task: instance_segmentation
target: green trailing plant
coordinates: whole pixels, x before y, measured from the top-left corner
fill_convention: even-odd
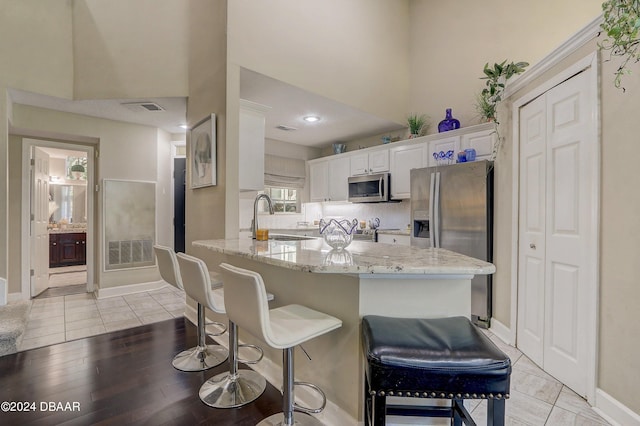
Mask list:
[[[514,76],[522,73],[529,64],[526,62],[508,63],[507,60],[500,63],[496,63],[492,66],[486,63],[483,70],[484,76],[480,78],[486,80],[485,87],[476,97],[476,109],[486,121],[493,121],[495,126],[496,139],[493,148],[491,157],[492,161],[497,156],[497,152],[502,142],[502,140],[498,132],[498,127],[499,123],[497,114],[498,106],[501,101],[508,80]]]
[[[423,114],[417,114],[411,113],[407,118],[407,122],[409,129],[411,135],[415,135],[422,136],[427,133],[428,127],[427,116]]]
[[[611,56],[620,57],[622,61],[615,73],[614,84],[616,88],[622,88],[624,93],[625,89],[622,85],[622,77],[631,73],[629,67],[630,63],[637,63],[640,59],[640,53],[638,49],[640,44],[640,0],[607,0],[602,4],[603,14],[603,21],[601,24],[602,31],[598,35],[606,34],[606,38],[597,44],[600,50],[609,51]]]

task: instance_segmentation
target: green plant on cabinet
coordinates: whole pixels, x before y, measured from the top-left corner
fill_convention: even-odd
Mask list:
[[[607,0],[602,4],[603,14],[603,21],[601,24],[602,31],[598,35],[606,34],[606,38],[597,44],[600,50],[609,51],[611,57],[620,57],[622,61],[615,73],[614,84],[616,88],[622,88],[624,93],[625,89],[622,85],[622,80],[623,76],[631,74],[630,63],[636,63],[640,61],[640,51],[638,50],[640,43],[640,0]]]

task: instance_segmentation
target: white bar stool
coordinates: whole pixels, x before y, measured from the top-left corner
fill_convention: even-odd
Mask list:
[[[294,349],[297,345],[341,327],[342,321],[336,318],[300,305],[293,304],[269,310],[266,290],[261,274],[224,263],[220,265],[225,286],[225,305],[229,319],[255,336],[261,338],[271,347],[283,350],[283,412],[271,416],[261,421],[257,426],[286,425],[323,425],[320,421],[308,414],[321,412],[326,403],[326,397],[318,387],[309,383],[294,382]],[[318,408],[299,407],[295,402],[294,384],[307,386],[319,392],[323,400],[322,406]],[[294,410],[305,413],[294,420]]]
[[[198,303],[197,337],[199,345],[181,352],[174,357],[172,364],[175,368],[181,371],[190,372],[203,371],[221,364],[227,357],[227,351],[221,345],[206,345],[206,325],[214,325],[222,328],[222,332],[212,333],[212,337],[222,334],[226,331],[225,325],[217,322],[206,323],[204,308]],[[181,290],[185,291],[176,254],[173,249],[159,245],[154,245],[154,251],[157,257],[159,270],[162,278],[168,283]],[[222,288],[222,283],[219,278],[219,274],[213,273],[215,282],[212,287]]]
[[[207,405],[217,408],[233,408],[245,405],[257,399],[266,390],[266,381],[263,376],[252,370],[238,370],[238,361],[248,364],[256,363],[262,359],[262,349],[253,345],[240,345],[244,347],[251,347],[260,353],[259,359],[247,361],[238,359],[238,340],[236,324],[229,319],[229,354],[230,370],[208,379],[201,387],[199,391],[199,398]],[[184,281],[196,284],[198,288],[204,289],[206,293],[215,293],[214,298],[205,293],[206,307],[219,314],[225,314],[224,295],[224,289],[210,290],[209,277],[206,264],[199,258],[179,253],[178,258],[181,273]]]

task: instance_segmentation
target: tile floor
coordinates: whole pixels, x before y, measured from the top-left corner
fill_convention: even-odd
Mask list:
[[[168,285],[162,289],[118,297],[96,300],[92,294],[86,293],[33,300],[24,338],[18,349],[23,350],[49,345],[182,316],[184,312],[184,293]],[[511,358],[513,367],[511,379],[511,396],[506,405],[507,425],[547,425],[552,426],[577,425],[588,426],[609,425],[583,399],[538,367],[517,349],[502,342],[498,337],[487,331],[487,335]],[[486,424],[486,402],[471,401],[469,408],[477,424]],[[391,417],[387,424],[425,424],[411,423],[411,419]]]
[[[85,293],[39,299],[33,300],[22,342],[18,346],[19,351],[82,338],[182,316],[184,312],[185,300],[184,293],[169,285],[158,290],[97,300],[93,294]]]

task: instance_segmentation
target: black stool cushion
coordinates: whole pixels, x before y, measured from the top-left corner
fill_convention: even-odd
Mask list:
[[[438,318],[434,319],[406,318],[394,318],[371,315],[363,317],[362,328],[364,351],[367,361],[367,374],[371,388],[375,390],[393,390],[417,392],[433,392],[456,395],[476,394],[479,399],[481,394],[508,394],[511,368],[510,360],[496,345],[465,317]]]

